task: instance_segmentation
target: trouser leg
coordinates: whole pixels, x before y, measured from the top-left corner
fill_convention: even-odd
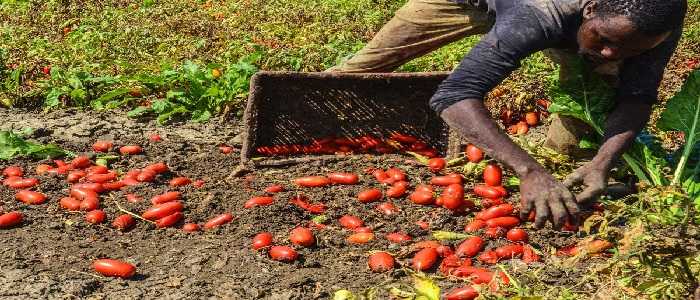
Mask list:
[[[411,60],[464,37],[487,32],[493,21],[486,12],[469,6],[456,4],[448,0],[410,0],[403,7],[396,12],[394,17],[386,24],[382,28],[366,46],[347,61],[329,70],[330,71],[351,73],[372,72],[390,72]]]

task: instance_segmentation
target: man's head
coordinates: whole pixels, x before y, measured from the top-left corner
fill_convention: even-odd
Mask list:
[[[579,52],[592,61],[600,62],[623,59],[638,55],[655,47],[666,39],[672,31],[682,26],[684,17],[687,10],[687,0],[592,0],[584,9],[583,15],[584,19],[578,33]]]

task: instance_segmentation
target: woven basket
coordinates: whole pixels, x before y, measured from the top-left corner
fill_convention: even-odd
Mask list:
[[[307,143],[314,139],[332,136],[339,137],[356,137],[368,134],[387,137],[392,131],[414,135],[438,149],[443,155],[451,153],[449,133],[448,127],[428,105],[429,100],[448,73],[384,73],[350,74],[325,72],[321,73],[271,72],[264,71],[255,74],[251,80],[250,94],[244,116],[244,124],[245,128],[242,152],[242,164],[263,165],[267,162],[288,158],[273,157],[252,161],[256,147]]]

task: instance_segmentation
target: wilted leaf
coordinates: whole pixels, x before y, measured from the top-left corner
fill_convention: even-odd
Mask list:
[[[422,296],[427,300],[440,300],[440,289],[438,285],[432,280],[428,277],[423,275],[417,274],[413,274],[414,282],[414,287],[417,295],[416,299],[418,299]]]

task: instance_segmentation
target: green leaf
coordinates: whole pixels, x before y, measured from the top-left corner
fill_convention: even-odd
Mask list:
[[[43,105],[47,108],[54,108],[60,106],[61,102],[60,101],[60,97],[64,94],[58,89],[53,89],[49,90],[51,91],[46,95]]]
[[[666,109],[662,114],[657,124],[660,129],[671,131],[681,131],[685,134],[686,144],[682,155],[674,173],[672,184],[676,184],[680,183],[687,163],[693,150],[700,141],[700,70],[695,70],[688,78],[681,90],[670,99],[666,104]]]
[[[339,290],[334,293],[333,300],[356,300],[357,298],[355,296],[351,291],[347,290]]]
[[[433,231],[432,236],[437,240],[443,241],[448,240],[461,240],[465,239],[469,237],[469,235],[461,233],[445,231]]]
[[[135,117],[141,116],[147,113],[152,112],[152,109],[148,107],[142,106],[138,106],[140,107],[137,107],[127,113],[127,116],[130,117],[134,118]]]
[[[195,122],[202,123],[208,121],[211,117],[211,112],[207,110],[197,110],[192,113],[192,117],[191,120]]]
[[[98,98],[93,101],[98,101],[102,103],[108,102],[118,97],[120,97],[129,93],[131,89],[129,88],[119,88],[112,90],[104,94]]]
[[[21,156],[26,156],[41,159],[51,158],[69,155],[73,155],[73,154],[60,148],[55,145],[44,145],[26,141],[17,134],[7,131],[0,131],[0,159],[7,160]]]
[[[423,297],[428,300],[440,300],[440,289],[438,285],[432,280],[428,277],[423,275],[417,274],[413,274],[414,282],[414,286],[417,296],[417,300],[419,297]]]

